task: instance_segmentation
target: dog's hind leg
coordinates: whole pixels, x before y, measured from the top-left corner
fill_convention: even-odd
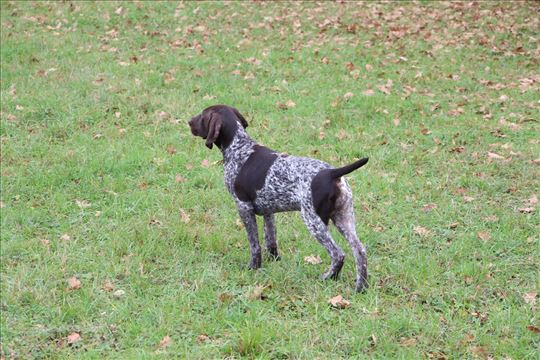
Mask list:
[[[331,236],[327,226],[316,213],[311,204],[307,204],[301,208],[301,215],[308,229],[313,236],[325,247],[331,258],[331,265],[329,270],[323,274],[321,278],[325,280],[330,278],[334,279],[338,277],[343,265],[345,255],[343,251],[335,242]]]
[[[367,281],[368,275],[366,250],[363,244],[359,241],[355,227],[355,218],[353,208],[352,192],[346,183],[342,178],[338,185],[340,189],[338,198],[336,200],[336,205],[335,210],[331,218],[337,228],[349,243],[355,259],[357,273],[356,282],[356,290],[359,292],[363,291],[368,285]]]

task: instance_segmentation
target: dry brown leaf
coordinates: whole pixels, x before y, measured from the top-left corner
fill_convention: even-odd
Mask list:
[[[266,286],[260,285],[256,285],[254,289],[248,294],[248,299],[253,300],[262,300],[266,299],[266,297],[263,293],[264,289],[265,291]]]
[[[226,293],[221,293],[218,298],[220,302],[226,302],[231,301],[234,297],[232,294],[228,293],[224,292]]]
[[[378,87],[379,90],[384,93],[388,95],[391,93],[391,89],[385,85],[382,85]]]
[[[537,295],[538,295],[536,291],[534,291],[526,293],[522,296],[525,302],[526,303],[532,306],[536,305],[536,301]]]
[[[86,208],[91,206],[91,203],[85,200],[80,200],[76,199],[75,201],[78,207],[81,208]]]
[[[71,238],[68,234],[64,234],[59,238],[64,241],[68,241],[72,239]]]
[[[322,260],[319,255],[310,255],[305,257],[304,258],[304,262],[308,263],[309,264],[316,265],[322,263]]]
[[[121,289],[117,289],[119,290],[114,291],[112,295],[114,295],[112,296],[118,299],[125,295],[125,291]]]
[[[175,177],[175,181],[176,183],[180,183],[185,181],[185,179],[182,175],[178,174]]]
[[[539,201],[537,196],[535,193],[534,195],[530,197],[527,201],[528,204],[532,206],[533,206],[537,205]]]
[[[296,106],[296,104],[291,100],[286,100],[288,101],[284,104],[288,107],[286,108],[292,108]]]
[[[197,340],[199,343],[203,343],[210,340],[209,336],[206,334],[201,334],[197,336]]]
[[[333,297],[330,299],[328,301],[332,307],[339,309],[344,309],[350,307],[351,302],[347,300],[342,297],[342,295],[338,295],[334,297]]]
[[[523,208],[519,208],[518,211],[522,213],[531,213],[535,210],[534,209],[533,207],[521,207]]]
[[[365,64],[365,67],[366,71],[371,71],[373,69],[372,65],[368,64]]]
[[[111,292],[115,287],[113,283],[110,280],[106,280],[102,287],[103,290],[107,292]]]
[[[181,208],[179,211],[181,219],[182,222],[186,223],[186,224],[190,222],[190,218],[189,214],[186,213],[184,209]]]
[[[463,196],[464,201],[467,202],[471,202],[475,200],[475,198],[473,197],[467,196]]]
[[[437,204],[433,203],[427,203],[429,204],[425,204],[422,209],[424,212],[428,212],[432,211],[432,210],[437,208]]]
[[[413,230],[414,228],[415,233],[422,237],[428,236],[431,232],[431,231],[421,226],[414,226]]]
[[[160,220],[154,218],[150,219],[149,224],[149,225],[153,225],[158,226],[162,225],[162,222]]]
[[[351,99],[354,95],[352,92],[348,92],[344,94],[343,97],[345,101],[347,101]]]
[[[361,93],[366,96],[371,96],[375,94],[374,90],[370,89],[366,89],[368,90],[365,90]]]
[[[491,236],[489,232],[485,231],[480,231],[477,233],[477,237],[481,240],[485,241],[489,241],[491,238]]]
[[[527,328],[528,330],[538,334],[540,334],[540,328],[537,327],[533,325],[528,325]]]
[[[401,346],[406,346],[404,347],[412,346],[416,345],[417,341],[415,338],[401,338],[399,342]]]
[[[80,333],[78,332],[74,332],[67,336],[67,340],[68,344],[73,344],[81,340],[82,339]]]
[[[166,348],[167,347],[171,344],[172,340],[170,336],[168,335],[167,335],[159,342],[158,347],[158,349]]]
[[[72,277],[68,279],[69,290],[76,290],[80,289],[82,284],[81,284],[80,280],[76,277]]]
[[[398,118],[394,118],[393,122],[394,126],[398,126],[400,123],[400,119]]]
[[[487,155],[489,159],[496,160],[503,160],[506,159],[502,156],[498,154],[490,152],[488,152]]]
[[[203,159],[201,162],[201,166],[204,167],[209,167],[209,160],[207,159]]]
[[[172,155],[177,153],[177,152],[176,148],[172,146],[168,146],[166,149],[167,152]]]

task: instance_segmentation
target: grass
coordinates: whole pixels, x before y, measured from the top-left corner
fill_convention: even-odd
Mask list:
[[[2,2],[1,9],[1,349],[3,358],[256,358],[260,359],[387,358],[537,358],[540,342],[537,297],[539,278],[538,158],[539,152],[538,4],[533,2],[433,3],[226,3]],[[353,259],[343,239],[331,230],[348,255],[341,279],[327,282],[317,280],[330,261],[323,248],[310,237],[296,212],[277,215],[281,262],[265,261],[260,271],[247,271],[248,249],[244,230],[238,226],[234,203],[224,188],[219,150],[209,151],[200,140],[191,136],[185,121],[210,104],[233,104],[247,117],[251,136],[271,148],[297,155],[317,157],[338,166],[369,155],[370,164],[348,177],[354,192],[358,233],[369,250],[370,291],[355,295]],[[348,309],[331,309],[327,300],[339,294],[352,303]],[[312,266],[303,261],[307,255],[320,255],[324,263]],[[79,279],[80,289],[70,289],[69,278]],[[263,286],[263,299],[250,296]]]

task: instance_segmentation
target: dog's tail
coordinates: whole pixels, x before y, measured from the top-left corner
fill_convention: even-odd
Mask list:
[[[349,165],[339,168],[331,169],[330,172],[330,176],[335,179],[345,175],[363,166],[368,162],[369,158],[366,157],[359,160]]]

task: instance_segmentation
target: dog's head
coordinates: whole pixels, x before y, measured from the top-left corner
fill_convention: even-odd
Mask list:
[[[205,145],[212,150],[213,144],[215,144],[221,148],[226,148],[235,136],[239,123],[245,128],[249,125],[245,118],[241,115],[237,109],[224,105],[215,105],[204,109],[202,113],[192,118],[188,123],[191,129],[193,135],[201,137],[206,140]]]

